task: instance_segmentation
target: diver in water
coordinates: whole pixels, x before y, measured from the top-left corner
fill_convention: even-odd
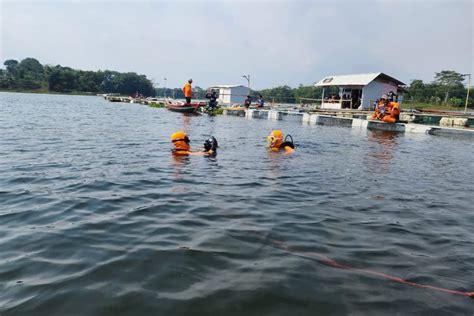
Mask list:
[[[290,154],[294,152],[295,148],[295,146],[292,138],[291,135],[287,135],[284,139],[284,136],[281,130],[273,130],[269,136],[268,135],[267,140],[269,145],[269,149],[274,152],[278,152],[282,149],[288,154]]]
[[[172,151],[174,155],[183,155],[206,156],[215,156],[217,153],[217,149],[218,145],[217,140],[213,136],[205,141],[203,150],[197,151],[192,151],[189,144],[190,140],[187,135],[184,131],[177,131],[171,135],[171,142],[173,143],[174,147]]]

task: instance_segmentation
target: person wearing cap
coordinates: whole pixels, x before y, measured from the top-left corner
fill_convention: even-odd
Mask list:
[[[388,123],[395,123],[398,121],[400,112],[400,107],[398,102],[394,102],[389,100],[388,96],[385,93],[381,98],[377,105],[376,104],[375,110],[372,116],[372,119],[376,119]]]
[[[170,139],[173,145],[172,152],[174,155],[181,156],[195,155],[196,156],[216,156],[218,144],[216,138],[212,136],[204,142],[204,149],[197,151],[192,151],[190,147],[190,139],[184,131],[177,131],[170,136]]]
[[[189,79],[184,85],[182,89],[183,92],[186,100],[186,103],[189,104],[191,103],[192,93],[192,85],[191,87],[193,80],[191,79]]]
[[[376,119],[381,120],[385,116],[387,108],[386,106],[388,103],[388,99],[386,95],[382,95],[379,101],[375,107],[374,114],[373,112],[372,119]]]

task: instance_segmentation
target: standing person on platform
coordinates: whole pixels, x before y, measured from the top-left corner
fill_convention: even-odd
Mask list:
[[[247,97],[244,102],[244,105],[247,110],[250,107],[252,100],[250,95],[247,95]]]
[[[258,99],[257,100],[257,108],[263,108],[264,106],[264,99],[262,95],[260,94]]]
[[[184,85],[182,89],[183,92],[186,100],[186,104],[190,104],[191,103],[192,93],[192,87],[191,85],[193,81],[192,79],[189,79]]]

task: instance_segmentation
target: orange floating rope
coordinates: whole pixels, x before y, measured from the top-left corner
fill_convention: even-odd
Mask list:
[[[448,289],[409,281],[401,278],[373,270],[357,268],[344,264],[339,263],[336,261],[322,254],[315,252],[304,252],[296,250],[281,241],[268,238],[268,237],[263,236],[264,239],[270,242],[277,247],[290,253],[294,255],[306,258],[316,259],[328,266],[336,268],[354,271],[360,273],[374,276],[390,280],[391,281],[403,284],[414,287],[428,289],[441,292],[469,297],[474,299],[474,292],[461,291]]]

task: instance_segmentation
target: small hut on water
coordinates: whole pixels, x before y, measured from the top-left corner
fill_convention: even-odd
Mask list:
[[[248,87],[241,85],[217,85],[210,87],[210,89],[216,91],[218,95],[218,104],[222,105],[243,104],[246,97],[249,93]]]
[[[321,104],[321,109],[345,109],[343,108],[354,109],[369,110],[373,108],[372,104],[384,94],[398,95],[403,89],[404,83],[390,76],[380,72],[381,73],[355,74],[351,75],[329,76],[324,78],[314,85],[318,87],[323,87],[323,94]],[[339,88],[339,93],[335,95],[325,95],[325,87],[330,87],[335,86]]]

